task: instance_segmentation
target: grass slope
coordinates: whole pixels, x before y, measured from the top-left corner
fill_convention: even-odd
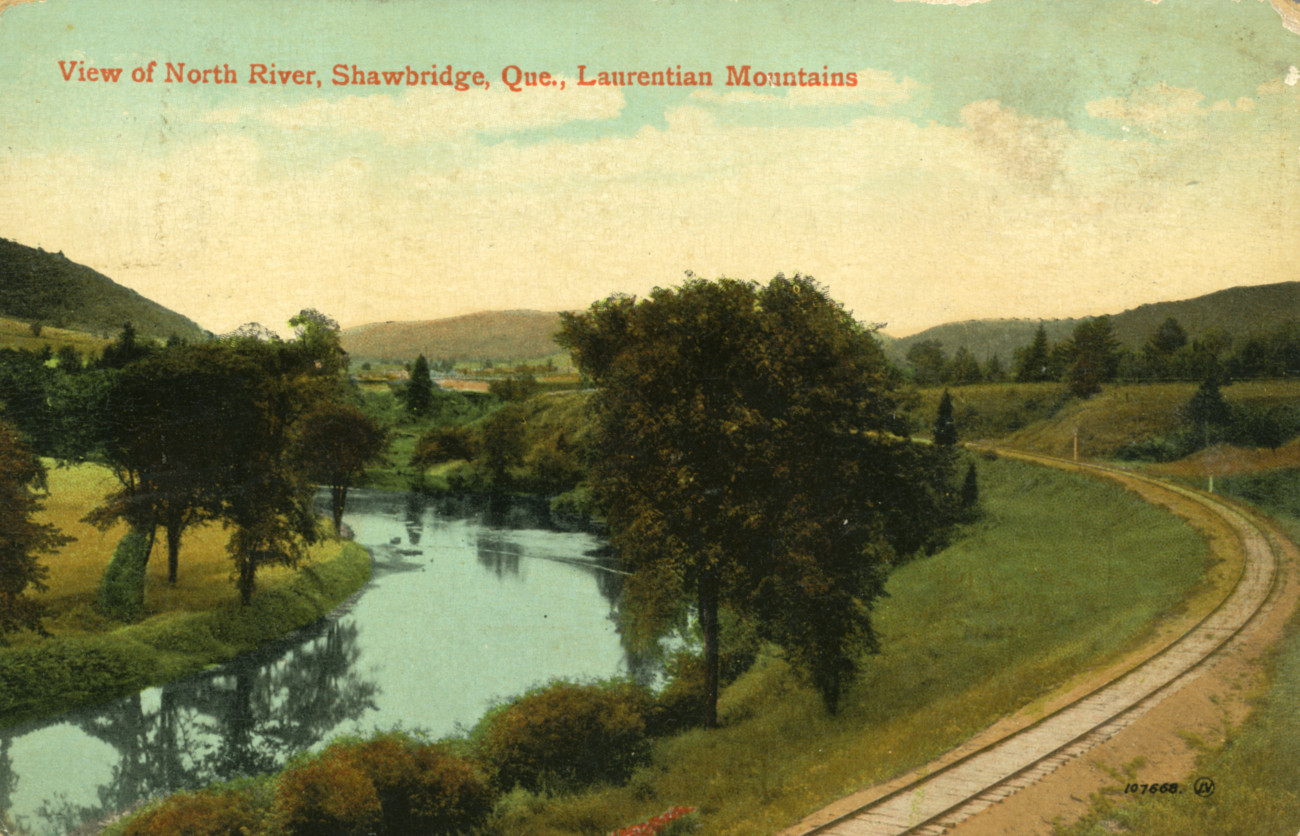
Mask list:
[[[1165,435],[1177,429],[1179,411],[1198,389],[1195,383],[1110,384],[1102,392],[1086,400],[1070,399],[1063,384],[985,384],[950,388],[959,437],[969,440],[998,439],[1011,446],[1048,455],[1071,456],[1075,429],[1078,428],[1081,457],[1099,459],[1112,458],[1120,448],[1134,441]],[[1239,381],[1221,389],[1227,402],[1259,407],[1289,406],[1300,400],[1300,380]],[[929,434],[943,388],[920,390],[911,414],[917,432]]]
[[[39,337],[33,335],[30,324],[16,320],[0,318],[0,348],[8,348],[38,352],[47,346],[54,352],[58,352],[64,345],[71,345],[82,357],[97,355],[110,340],[79,331],[43,326]]]
[[[1094,798],[1090,813],[1074,825],[1057,831],[1070,836],[1102,836],[1118,832],[1159,836],[1184,836],[1188,834],[1248,834],[1252,836],[1293,836],[1300,827],[1300,790],[1296,778],[1296,764],[1300,762],[1300,613],[1291,616],[1285,637],[1273,651],[1266,681],[1257,692],[1254,711],[1240,727],[1228,730],[1223,745],[1205,749],[1198,760],[1195,775],[1212,776],[1219,790],[1206,799],[1193,796],[1142,796],[1139,800],[1125,799],[1117,787]],[[1222,483],[1224,492],[1257,503],[1280,523],[1292,540],[1300,539],[1300,468],[1287,471],[1234,477]]]
[[[49,568],[48,590],[33,596],[49,608],[45,625],[52,639],[24,633],[13,636],[9,647],[0,648],[0,727],[98,702],[183,676],[234,656],[312,622],[363,585],[369,574],[369,557],[358,545],[327,541],[312,548],[310,560],[299,570],[270,566],[260,570],[253,605],[243,608],[230,578],[231,562],[225,551],[227,533],[218,526],[203,526],[184,540],[177,586],[167,584],[165,550],[162,537],[155,546],[146,581],[146,616],[135,625],[107,620],[94,609],[99,581],[116,544],[126,530],[122,525],[103,533],[80,520],[113,486],[113,478],[106,469],[92,465],[50,469],[49,494],[39,518],[78,538],[42,562]]]
[[[62,253],[53,254],[0,238],[0,315],[31,323],[35,322],[104,335],[115,335],[129,320],[141,336],[165,339],[173,334],[182,338],[198,340],[204,333],[196,323],[116,283],[96,271],[67,259]]]
[[[1112,484],[1005,460],[979,462],[986,516],[948,550],[897,569],[875,614],[884,652],[865,660],[864,675],[849,693],[838,717],[825,716],[815,693],[803,685],[778,656],[768,656],[724,693],[720,705],[723,728],[715,732],[693,731],[657,744],[653,764],[627,785],[551,801],[512,795],[501,814],[501,833],[601,834],[679,803],[701,808],[702,834],[772,833],[834,799],[924,764],[1016,708],[1033,703],[1084,668],[1113,659],[1142,640],[1158,621],[1179,612],[1207,570],[1207,547],[1184,523]],[[1087,509],[1086,513],[1057,513],[1054,509]]]

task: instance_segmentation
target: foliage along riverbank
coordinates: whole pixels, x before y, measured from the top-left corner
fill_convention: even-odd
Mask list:
[[[229,659],[307,625],[332,610],[366,583],[370,573],[370,557],[359,545],[338,540],[325,540],[310,549],[309,560],[296,569],[270,567],[261,574],[258,594],[248,606],[240,605],[238,593],[229,582],[230,562],[225,550],[228,533],[218,526],[197,527],[187,542],[186,560],[176,584],[167,583],[163,544],[157,543],[146,574],[147,604],[142,618],[130,624],[105,617],[95,609],[96,591],[116,545],[128,529],[122,524],[103,533],[81,519],[113,481],[104,467],[85,464],[49,470],[49,494],[38,517],[76,538],[45,560],[48,566],[47,589],[35,597],[48,611],[46,638],[30,632],[12,635],[9,646],[0,648],[0,726],[9,726],[100,702],[181,677]]]
[[[1162,619],[1178,614],[1202,587],[1210,559],[1206,546],[1187,524],[1115,484],[1011,461],[979,459],[984,515],[944,550],[896,569],[877,612],[883,652],[863,655],[864,675],[846,694],[839,715],[825,713],[819,697],[772,646],[761,647],[753,664],[721,692],[719,730],[691,727],[690,701],[700,695],[700,670],[689,658],[677,660],[678,680],[660,695],[640,693],[628,683],[544,686],[496,708],[466,737],[435,744],[436,754],[418,754],[427,743],[408,739],[399,753],[380,736],[304,757],[282,773],[153,806],[150,811],[211,808],[213,817],[243,809],[241,825],[260,835],[308,832],[284,824],[304,811],[287,784],[343,777],[371,811],[348,832],[366,833],[394,791],[383,784],[406,769],[380,770],[375,750],[389,751],[388,765],[424,758],[441,763],[455,755],[494,795],[492,810],[475,818],[481,834],[605,835],[681,805],[694,806],[700,834],[746,834],[775,831],[834,798],[925,763],[1016,707],[1038,701],[1082,669],[1114,659],[1143,640]],[[580,772],[595,750],[611,764],[595,775]],[[1044,523],[1044,515],[1063,508],[1089,510]],[[122,823],[110,833],[148,833],[141,815],[141,830]],[[573,740],[583,745],[536,747],[546,740]]]
[[[229,599],[207,610],[163,612],[135,624],[106,623],[101,631],[85,631],[0,650],[0,723],[8,726],[98,703],[186,676],[209,666],[226,661],[308,625],[327,614],[364,585],[370,574],[370,556],[359,545],[334,541],[313,549],[311,560],[296,571],[266,578],[251,606],[242,606],[232,590]]]

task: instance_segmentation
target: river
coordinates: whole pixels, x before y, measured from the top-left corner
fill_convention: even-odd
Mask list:
[[[584,679],[647,674],[622,650],[613,609],[621,579],[603,556],[603,541],[595,534],[554,526],[544,502],[353,491],[344,520],[373,555],[373,578],[351,605],[292,637],[213,670],[99,706],[0,732],[0,807],[26,833],[55,836],[144,798],[276,769],[295,753],[318,746],[340,734],[399,727],[441,737],[472,726],[492,703],[554,678]]]

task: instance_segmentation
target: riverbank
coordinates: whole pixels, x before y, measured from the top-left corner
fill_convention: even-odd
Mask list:
[[[128,625],[105,617],[94,608],[98,582],[125,527],[101,532],[80,521],[111,485],[111,475],[101,466],[81,465],[50,470],[49,495],[42,518],[77,539],[44,561],[50,570],[45,591],[33,597],[47,608],[46,637],[21,633],[0,651],[0,729],[105,701],[180,678],[231,659],[314,622],[344,602],[365,584],[370,575],[370,555],[354,543],[331,539],[312,547],[307,561],[296,568],[268,567],[261,571],[251,606],[242,606],[230,577],[230,561],[225,552],[226,532],[215,525],[197,529],[183,544],[178,583],[168,584],[162,539],[156,544],[146,580],[145,609],[142,619]]]
[[[721,730],[694,729],[653,739],[648,764],[635,770],[628,782],[554,794],[517,789],[503,796],[486,823],[485,833],[557,835],[609,833],[679,805],[697,806],[701,835],[774,832],[831,799],[925,763],[1003,716],[1010,707],[1039,705],[1081,672],[1114,662],[1178,620],[1195,617],[1199,603],[1228,574],[1191,525],[1116,485],[1005,460],[978,462],[985,514],[946,550],[898,568],[875,615],[883,643],[882,654],[864,660],[864,674],[847,695],[840,715],[826,716],[819,699],[772,647],[721,696]],[[484,540],[475,561],[509,576],[512,557],[506,541]],[[1088,509],[1044,522],[1047,509]],[[473,752],[473,736],[452,745]],[[428,624],[430,636],[453,635]],[[461,624],[459,634],[479,635]]]

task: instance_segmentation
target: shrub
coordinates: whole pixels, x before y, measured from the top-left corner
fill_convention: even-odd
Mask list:
[[[0,655],[0,716],[6,724],[26,717],[104,700],[105,696],[138,690],[148,685],[155,673],[156,661],[139,643],[109,635],[49,640],[33,646],[14,649]]]
[[[293,836],[368,836],[379,827],[381,816],[381,803],[375,787],[370,778],[349,757],[333,755],[303,762],[285,771],[280,777],[275,800],[275,816],[280,829]]]
[[[696,634],[692,646],[674,652],[664,665],[668,683],[654,700],[648,723],[650,733],[655,736],[667,735],[700,725],[707,702],[705,687],[705,667],[702,652],[698,649],[703,637]],[[741,618],[728,608],[722,608],[719,612],[721,638],[719,652],[719,687],[725,687],[736,680],[754,664],[763,642],[753,619]]]
[[[346,762],[366,777],[374,790],[380,806],[380,827],[377,832],[390,836],[424,836],[428,834],[457,833],[478,827],[491,811],[495,798],[486,782],[472,763],[447,751],[444,747],[420,743],[404,735],[392,733],[361,741],[340,741],[326,748],[319,759]]]
[[[281,777],[278,823],[289,832],[322,836],[349,833],[380,833],[384,836],[427,836],[431,833],[461,833],[480,826],[490,812],[496,797],[471,761],[456,756],[442,746],[425,744],[400,733],[388,733],[364,740],[335,741],[313,761],[300,764]],[[348,796],[347,800],[329,797],[336,789]]]
[[[1286,407],[1276,407],[1268,409],[1244,405],[1234,405],[1231,410],[1231,424],[1229,430],[1230,439],[1238,445],[1276,449],[1296,434],[1298,422],[1293,410]]]
[[[705,670],[702,655],[681,651],[667,663],[668,683],[655,699],[648,721],[650,733],[657,736],[669,735],[700,725],[708,701],[705,686]]]
[[[594,516],[596,511],[589,485],[580,484],[571,490],[554,497],[550,500],[550,508],[553,513],[561,516],[584,517]]]
[[[389,830],[390,834],[420,834],[460,832],[481,824],[491,811],[495,800],[495,794],[470,760],[453,755],[438,746],[418,747],[414,753],[417,768],[416,783],[410,796],[410,830]]]
[[[647,761],[649,752],[646,724],[650,701],[644,690],[629,682],[595,685],[557,682],[526,695],[487,714],[476,731],[481,757],[495,772],[495,782],[504,790],[517,786],[534,791],[566,790],[601,782],[624,782],[635,767]]]
[[[143,610],[143,602],[146,564],[150,543],[142,533],[133,529],[129,531],[118,544],[101,580],[98,598],[98,606],[101,612],[112,618],[124,621],[137,619]]]
[[[443,462],[459,460],[471,460],[477,455],[478,441],[472,431],[462,426],[433,427],[418,440],[410,459],[410,463],[413,467],[422,470]]]
[[[1119,448],[1115,455],[1121,460],[1128,461],[1141,461],[1164,462],[1176,460],[1187,454],[1186,445],[1180,441],[1158,437],[1130,442]]]
[[[124,836],[239,836],[257,826],[259,818],[247,795],[233,790],[206,790],[198,792],[174,795],[161,804],[134,817],[126,826],[123,832]]]

